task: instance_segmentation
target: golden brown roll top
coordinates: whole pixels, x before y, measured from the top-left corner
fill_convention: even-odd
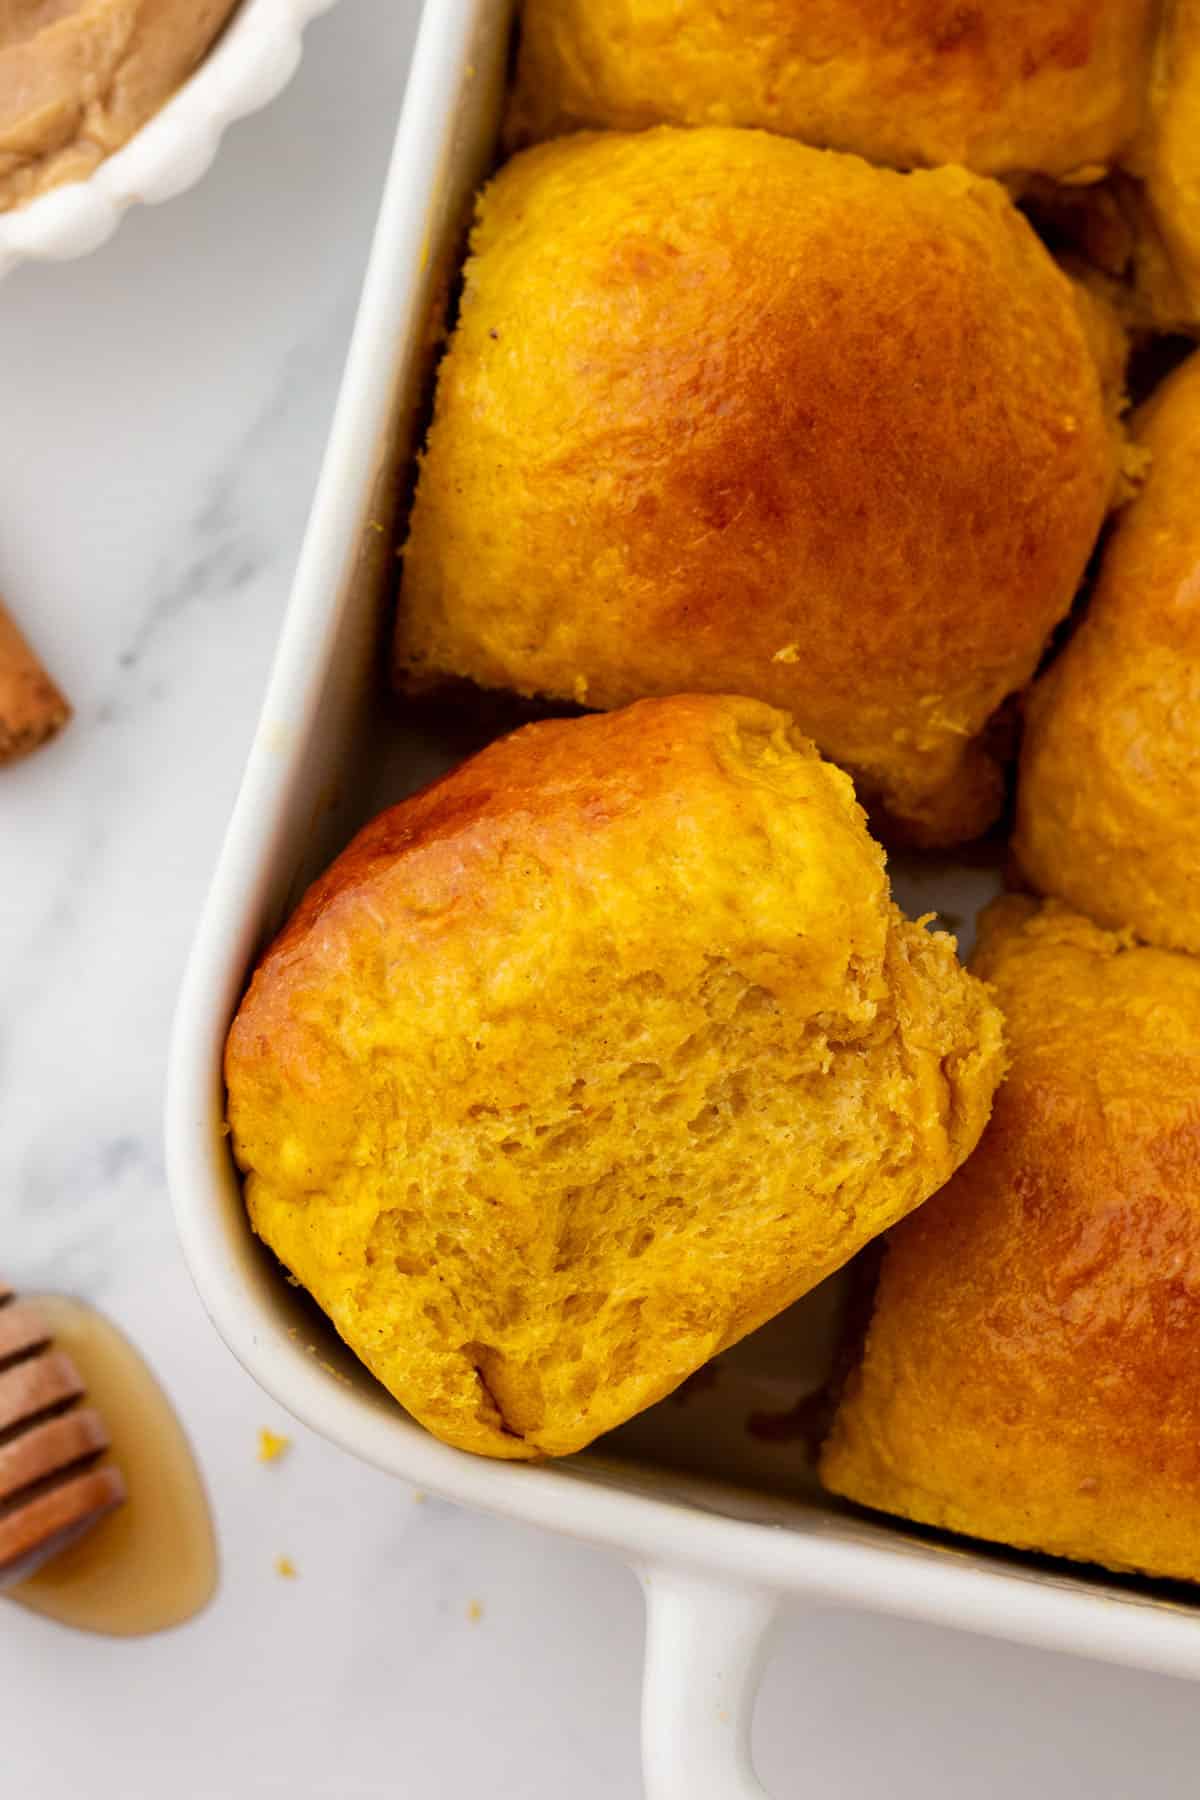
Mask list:
[[[869,837],[850,785],[779,713],[750,700],[687,696],[518,731],[370,824],[310,892],[257,971],[227,1042],[229,1115],[254,1227],[325,1309],[346,1341],[406,1407],[447,1442],[501,1458],[568,1453],[669,1392],[697,1366],[790,1303],[933,1190],[969,1152],[984,1125],[1001,1062],[999,1019],[984,990],[957,965],[952,940],[904,921],[890,900],[881,852]]]
[[[1131,316],[1154,330],[1200,330],[1200,0],[888,0],[743,0],[734,7],[693,0],[525,0],[516,84],[506,133],[512,148],[583,127],[638,129],[662,123],[759,127],[900,169],[958,163],[1041,195],[1038,202],[1089,242],[1105,267],[1128,275]]]
[[[521,143],[585,126],[632,129],[660,123],[757,126],[898,168],[959,162],[984,173],[1070,175],[1110,163],[1132,140],[1142,121],[1158,7],[1153,0],[879,0],[740,0],[733,6],[686,0],[526,0],[510,136]]]
[[[938,1196],[890,1236],[861,1364],[848,1385],[820,1467],[826,1486],[868,1506],[977,1537],[1153,1575],[1200,1578],[1200,961],[1164,951],[1132,947],[1060,905],[1010,897],[988,909],[974,969],[991,983],[1005,1015],[1011,1067],[978,1150]]]
[[[862,797],[916,842],[951,843],[982,831],[999,808],[1000,771],[979,738],[995,708],[1031,676],[1049,632],[1069,607],[1114,485],[1113,444],[1099,381],[1068,283],[999,187],[956,169],[902,176],[756,132],[659,130],[638,136],[576,136],[517,157],[481,196],[459,321],[444,362],[407,545],[395,654],[400,682],[415,689],[452,677],[608,708],[654,693],[737,690],[782,707],[858,780]]]
[[[1135,421],[1135,438],[1150,460],[1143,492],[1118,518],[1104,556],[1095,593],[1077,633],[1030,696],[1019,783],[1015,851],[1025,875],[1039,890],[1060,896],[1106,925],[1129,928],[1150,943],[1200,952],[1200,357],[1197,352],[1163,384]]]

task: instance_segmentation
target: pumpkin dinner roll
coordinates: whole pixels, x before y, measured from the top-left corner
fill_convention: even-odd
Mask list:
[[[411,522],[395,641],[398,682],[417,690],[457,678],[605,709],[658,693],[737,690],[789,710],[825,753],[852,771],[862,799],[899,838],[939,845],[978,835],[1000,808],[1002,773],[984,735],[993,712],[1031,676],[1050,632],[1069,607],[1115,485],[1116,436],[1072,288],[999,186],[956,169],[901,175],[754,131],[664,129],[635,136],[581,135],[529,151],[505,167],[481,198],[458,323],[444,360]]]
[[[1001,1543],[1158,1576],[1200,1580],[1200,962],[1177,953],[1134,946],[1057,903],[1010,896],[987,909],[973,968],[993,985],[1004,1015],[1012,1065],[979,1148],[935,1199],[890,1235],[860,1363],[848,1382],[820,1467],[826,1487],[872,1508]]]
[[[634,129],[658,123],[757,126],[897,167],[960,163],[986,173],[1096,176],[1131,142],[1143,120],[1159,0],[810,0],[525,0],[510,139],[522,143],[586,126]]]
[[[1175,326],[1200,331],[1200,0],[1166,0],[1163,29],[1156,58],[1148,124],[1129,162],[1141,179],[1146,212],[1134,256],[1136,278],[1153,321],[1162,327]]]
[[[1200,0],[1163,0],[1153,53],[1141,128],[1123,150],[1109,178],[1069,185],[1034,178],[1023,191],[1044,230],[1057,240],[1072,244],[1117,282],[1116,291],[1131,327],[1140,332],[1200,334]]]
[[[777,712],[751,700],[702,696],[645,702],[622,712],[527,726],[372,822],[311,890],[256,972],[227,1040],[229,1118],[252,1223],[378,1378],[431,1432],[467,1450],[508,1458],[570,1453],[668,1393],[700,1364],[787,1306],[942,1183],[978,1140],[1001,1068],[1001,1021],[983,986],[958,966],[952,941],[900,916],[849,781]]]
[[[1027,879],[1042,892],[1058,895],[1108,926],[1127,927],[1149,942],[1200,953],[1200,356],[1197,351],[1165,381],[1135,419],[1135,438],[1150,462],[1142,493],[1120,516],[1104,552],[1097,587],[1083,621],[1059,658],[1031,692],[1020,772],[1014,849]]]

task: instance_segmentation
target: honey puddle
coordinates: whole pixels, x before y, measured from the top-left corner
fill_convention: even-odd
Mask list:
[[[113,1441],[110,1455],[124,1474],[129,1500],[77,1542],[3,1597],[76,1629],[119,1637],[147,1635],[184,1623],[207,1605],[218,1583],[218,1556],[210,1509],[197,1464],[174,1409],[139,1353],[111,1323],[83,1303],[60,1296],[34,1298],[57,1343],[74,1361],[87,1388],[87,1401],[103,1415]]]

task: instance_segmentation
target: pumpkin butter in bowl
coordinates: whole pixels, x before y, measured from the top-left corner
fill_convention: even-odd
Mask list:
[[[24,260],[64,260],[87,253],[108,240],[131,205],[163,202],[193,187],[210,165],[224,132],[233,121],[265,106],[284,87],[299,63],[305,24],[334,0],[0,0],[0,278]]]
[[[238,0],[0,0],[0,211],[15,209],[64,183],[82,180],[148,122],[201,62],[236,6]]]

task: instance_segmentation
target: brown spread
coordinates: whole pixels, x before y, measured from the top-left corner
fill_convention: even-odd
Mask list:
[[[0,212],[18,207],[62,183],[84,179],[150,119],[201,62],[238,0],[0,0]]]

